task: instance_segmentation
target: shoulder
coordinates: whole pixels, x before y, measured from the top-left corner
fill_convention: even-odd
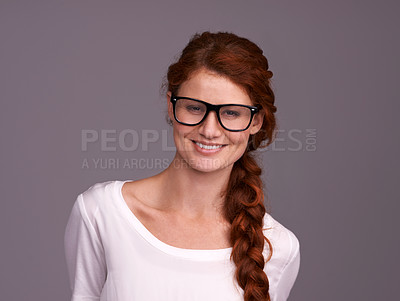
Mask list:
[[[81,195],[85,198],[83,199],[92,200],[97,199],[102,197],[104,194],[112,192],[112,189],[114,185],[114,184],[119,181],[108,181],[104,182],[99,182],[94,184],[88,188],[88,189],[81,193]]]
[[[268,239],[272,246],[272,254],[271,261],[283,269],[295,259],[299,255],[300,251],[300,244],[298,239],[294,233],[276,220],[270,215],[267,212],[264,217],[264,226],[263,228],[264,234]]]
[[[103,205],[105,200],[113,196],[115,192],[115,185],[120,181],[108,181],[96,183],[91,186],[86,190],[80,194],[77,199],[77,205],[80,209],[81,213],[85,217],[91,222],[93,222],[99,209],[99,207]]]
[[[108,182],[97,183],[91,186],[86,190],[78,195],[71,210],[65,232],[65,241],[66,245],[76,246],[77,239],[89,236],[96,240],[100,237],[97,225],[96,218],[102,203],[104,204],[107,197],[113,190],[114,184],[118,181],[106,181]]]

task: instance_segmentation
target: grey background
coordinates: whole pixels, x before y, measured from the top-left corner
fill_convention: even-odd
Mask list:
[[[398,285],[399,223],[397,216],[399,208],[399,127],[396,121],[400,106],[396,84],[399,78],[399,4],[395,1],[241,1],[237,0],[221,1],[1,1],[0,5],[1,195],[1,275],[0,288],[2,300],[68,300],[70,295],[63,248],[64,229],[73,203],[78,195],[96,182],[141,178],[160,172],[160,168],[150,168],[155,158],[171,161],[174,152],[164,148],[160,138],[146,149],[141,139],[135,151],[124,151],[118,142],[108,144],[115,147],[115,151],[106,151],[99,141],[89,144],[87,151],[82,151],[81,130],[116,131],[109,137],[116,137],[123,129],[131,129],[142,135],[144,130],[161,134],[162,129],[168,129],[168,146],[172,145],[170,128],[165,121],[165,100],[160,93],[160,84],[168,66],[194,33],[206,30],[228,30],[251,39],[264,49],[274,75],[273,81],[280,129],[279,140],[268,151],[260,153],[264,168],[264,179],[273,216],[297,235],[301,243],[302,262],[299,275],[289,300],[394,300]],[[146,168],[81,167],[85,159],[141,159]],[[315,136],[307,138],[307,129],[313,129]]]

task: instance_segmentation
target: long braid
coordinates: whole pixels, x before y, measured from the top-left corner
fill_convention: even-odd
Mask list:
[[[269,295],[269,281],[264,271],[265,261],[263,254],[264,246],[264,239],[269,245],[269,249],[272,250],[270,242],[263,234],[263,218],[266,212],[263,200],[263,196],[262,182],[260,178],[261,170],[252,156],[247,150],[242,157],[234,164],[229,181],[225,201],[225,211],[226,217],[232,225],[231,229],[230,238],[233,248],[231,257],[237,268],[235,273],[235,277],[239,285],[244,291],[244,301],[251,301],[255,300],[259,301],[270,300]],[[272,256],[271,252],[267,260]]]

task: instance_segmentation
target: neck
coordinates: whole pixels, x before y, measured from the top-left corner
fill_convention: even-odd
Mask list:
[[[224,198],[220,194],[226,189],[232,168],[232,166],[227,167],[220,170],[209,172],[203,172],[192,168],[186,164],[178,164],[183,159],[177,159],[176,155],[170,166],[158,175],[161,189],[160,193],[163,200],[163,206],[166,210],[174,212],[190,219],[202,220],[213,219],[220,219],[223,215],[222,209],[224,202]]]

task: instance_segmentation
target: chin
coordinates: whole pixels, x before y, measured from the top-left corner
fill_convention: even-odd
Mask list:
[[[213,172],[219,170],[224,169],[224,167],[222,163],[218,162],[212,162],[215,160],[197,160],[197,162],[193,162],[195,163],[191,165],[191,167],[199,171],[204,172]]]
[[[225,169],[234,164],[217,158],[200,158],[196,157],[198,158],[187,158],[183,159],[188,166],[193,169],[200,172],[204,172],[208,173],[213,172],[220,171]]]

